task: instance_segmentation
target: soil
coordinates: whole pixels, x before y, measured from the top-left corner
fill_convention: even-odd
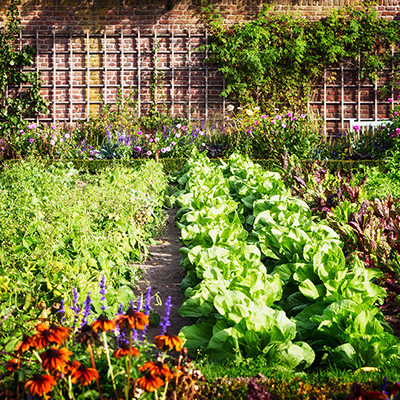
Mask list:
[[[166,299],[171,295],[172,306],[169,318],[171,325],[168,329],[172,334],[176,335],[184,326],[191,325],[191,321],[187,318],[184,318],[179,315],[178,311],[185,297],[180,289],[180,285],[185,275],[185,273],[180,266],[180,262],[181,256],[178,250],[184,245],[179,241],[180,233],[175,224],[175,216],[178,209],[172,209],[168,211],[168,218],[166,228],[157,245],[149,248],[150,257],[140,266],[143,271],[143,277],[139,282],[135,292],[138,295],[145,293],[150,285],[153,298],[151,304],[153,311],[163,319]],[[159,334],[159,327],[151,325],[146,329],[146,334],[149,341],[152,342],[155,336]]]

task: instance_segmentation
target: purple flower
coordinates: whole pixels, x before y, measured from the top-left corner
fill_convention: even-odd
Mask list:
[[[34,141],[34,139],[32,138],[28,140],[30,141],[28,142],[33,143]]]
[[[106,278],[104,274],[103,275],[102,279],[99,284],[100,290],[100,294],[102,295],[101,299],[102,303],[101,309],[104,311],[107,308],[105,304],[106,298],[105,296],[107,291],[106,290]]]
[[[294,117],[293,116],[292,121],[297,121],[297,119],[298,118]]]
[[[142,150],[140,146],[137,146],[136,149],[138,152],[142,152],[140,151]]]
[[[149,286],[146,292],[145,302],[144,309],[144,313],[145,315],[149,315],[150,314],[151,304],[151,298],[152,300],[151,293],[151,286]]]
[[[87,319],[89,316],[91,311],[91,307],[92,301],[90,297],[90,293],[88,293],[88,294],[85,301],[83,305],[83,315],[81,325],[81,327],[88,323]]]
[[[65,322],[66,321],[65,314],[65,304],[63,299],[62,298],[60,304],[60,308],[57,312],[61,314],[62,318],[62,322]]]
[[[80,306],[77,304],[78,302],[79,295],[77,290],[74,286],[73,289],[73,305],[69,308],[74,311],[74,320],[72,328],[74,331],[74,329],[79,318]]]
[[[357,125],[354,125],[353,128],[356,132],[357,131],[361,128]]]
[[[162,336],[166,331],[167,329],[167,327],[171,325],[169,319],[170,312],[172,305],[171,300],[171,296],[168,296],[167,300],[165,304],[165,311],[163,319],[160,323],[160,331]]]
[[[272,119],[271,123],[274,124],[277,122],[273,120]]]
[[[140,311],[142,307],[142,299],[140,296],[137,301],[136,312],[140,312]]]
[[[120,303],[117,313],[117,315],[120,315],[124,313],[124,307],[123,303]]]

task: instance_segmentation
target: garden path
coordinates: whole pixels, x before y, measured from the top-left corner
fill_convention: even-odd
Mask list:
[[[150,257],[140,266],[144,273],[143,277],[139,282],[134,294],[139,295],[147,290],[150,285],[152,289],[152,296],[157,295],[163,304],[158,306],[156,299],[152,300],[151,305],[154,311],[162,318],[164,315],[165,303],[168,297],[171,296],[172,304],[170,319],[171,325],[167,330],[176,335],[184,326],[191,325],[190,319],[179,316],[178,311],[185,297],[180,289],[180,285],[185,273],[180,266],[180,262],[181,256],[178,249],[184,245],[179,241],[180,233],[175,224],[175,216],[178,209],[172,209],[168,211],[168,219],[165,231],[159,241],[158,245],[149,247]],[[146,333],[149,341],[152,342],[155,336],[159,334],[159,328],[151,325],[147,329]]]

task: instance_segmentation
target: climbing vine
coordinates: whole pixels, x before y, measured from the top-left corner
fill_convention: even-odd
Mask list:
[[[208,61],[213,62],[224,75],[226,83],[224,95],[245,105],[258,105],[276,107],[287,105],[293,108],[302,108],[310,98],[312,86],[322,77],[325,69],[351,60],[355,63],[360,62],[361,78],[368,78],[374,82],[381,71],[394,65],[394,75],[390,77],[393,86],[399,85],[399,60],[398,53],[392,54],[392,46],[398,47],[399,41],[400,21],[380,18],[372,6],[365,5],[361,7],[346,7],[332,11],[328,17],[315,21],[310,21],[299,16],[283,14],[274,14],[268,6],[252,21],[231,26],[226,26],[220,13],[211,6],[203,7],[212,36],[209,46],[210,55]]]
[[[35,49],[27,45],[19,48],[18,36],[20,23],[18,7],[22,0],[11,0],[11,4],[7,13],[8,22],[0,34],[0,137],[6,137],[13,134],[24,125],[24,118],[31,117],[40,112],[48,113],[47,104],[40,94],[41,83],[40,78],[35,72],[29,72],[23,71],[23,68],[32,66],[34,59]],[[22,84],[26,87],[21,88]]]

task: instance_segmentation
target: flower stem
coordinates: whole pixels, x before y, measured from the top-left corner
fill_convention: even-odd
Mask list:
[[[90,343],[88,343],[88,348],[91,361],[92,367],[97,370],[96,367],[93,355],[93,351],[92,347]],[[104,400],[103,397],[100,386],[98,377],[97,379],[96,377],[96,381],[99,394],[101,400]]]
[[[129,330],[129,343],[128,368],[128,375],[126,391],[126,400],[129,400],[129,393],[130,381],[131,367],[132,351],[131,353],[132,347],[132,332],[133,331]]]
[[[112,381],[113,388],[115,393],[115,395],[117,395],[117,391],[115,381],[112,364],[111,364],[109,352],[107,340],[106,336],[106,332],[103,331],[103,337],[106,355],[108,363],[110,369],[110,373]]]

